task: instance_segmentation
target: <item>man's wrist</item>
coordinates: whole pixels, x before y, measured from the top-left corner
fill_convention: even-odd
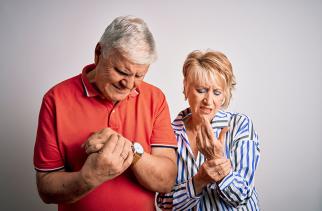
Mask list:
[[[85,172],[81,170],[81,171],[78,172],[78,176],[80,185],[85,189],[90,190],[94,188],[99,185],[99,182],[94,178],[90,172]]]
[[[133,156],[132,164],[131,165],[133,166],[140,160],[144,153],[144,150],[141,144],[137,142],[133,142],[132,146]]]

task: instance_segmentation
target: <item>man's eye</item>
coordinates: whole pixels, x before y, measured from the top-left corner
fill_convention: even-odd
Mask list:
[[[128,76],[128,74],[122,71],[116,67],[114,67],[114,68],[118,74],[125,76]]]
[[[196,89],[198,93],[206,93],[208,90],[205,88],[198,88]]]

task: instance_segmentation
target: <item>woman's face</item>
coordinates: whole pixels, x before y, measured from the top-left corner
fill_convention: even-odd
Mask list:
[[[198,82],[191,82],[187,81],[185,85],[187,92],[187,97],[192,113],[192,117],[197,120],[206,117],[210,120],[214,117],[217,111],[220,110],[224,100],[224,90],[222,86],[218,83],[214,82],[204,82],[206,83]]]

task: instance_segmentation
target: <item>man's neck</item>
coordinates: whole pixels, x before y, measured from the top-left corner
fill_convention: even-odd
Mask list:
[[[96,69],[94,68],[93,70],[89,71],[86,75],[87,78],[91,84],[95,84]]]

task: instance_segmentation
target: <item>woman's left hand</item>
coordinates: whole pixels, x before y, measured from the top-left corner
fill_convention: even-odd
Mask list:
[[[203,123],[200,129],[197,133],[196,139],[198,150],[202,153],[203,153],[207,160],[222,158],[225,158],[224,154],[225,148],[225,142],[224,144],[225,139],[225,135],[228,131],[228,127],[223,128],[220,133],[218,139],[219,140],[215,139],[212,127],[208,119],[204,118],[203,119]]]

